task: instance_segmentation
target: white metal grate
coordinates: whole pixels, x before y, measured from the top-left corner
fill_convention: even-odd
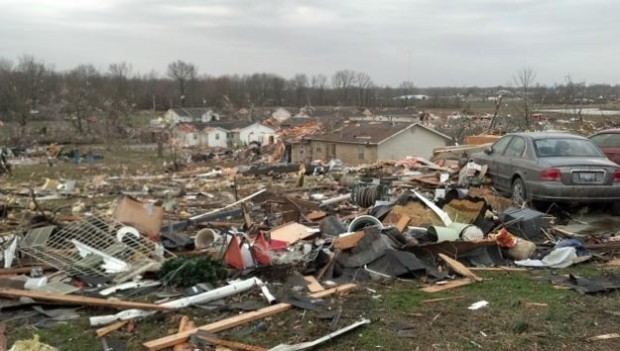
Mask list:
[[[157,256],[155,244],[140,234],[135,228],[126,226],[110,217],[105,215],[88,216],[82,221],[72,223],[62,227],[48,226],[31,230],[26,234],[20,244],[20,252],[48,265],[67,272],[70,275],[78,275],[108,277],[113,277],[120,273],[126,273],[153,263],[162,261],[163,257]]]

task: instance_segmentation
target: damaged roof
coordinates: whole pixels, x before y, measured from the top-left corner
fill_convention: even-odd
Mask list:
[[[325,141],[339,143],[362,144],[379,144],[404,131],[417,126],[436,134],[447,140],[453,140],[450,137],[423,125],[418,123],[411,124],[407,123],[394,123],[372,122],[356,122],[344,126],[331,132],[318,135],[314,135],[305,137],[306,140]]]
[[[181,117],[191,117],[195,119],[199,119],[205,114],[209,111],[213,109],[210,108],[196,107],[189,107],[185,108],[172,108],[171,111]]]

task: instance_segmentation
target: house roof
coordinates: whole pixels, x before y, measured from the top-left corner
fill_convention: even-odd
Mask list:
[[[351,123],[331,132],[318,135],[314,135],[305,137],[306,140],[325,141],[338,143],[361,144],[380,144],[385,141],[404,131],[417,126],[436,134],[447,140],[453,140],[446,135],[436,131],[430,128],[417,123],[413,124],[403,123],[360,122],[356,123]]]
[[[282,127],[287,127],[300,126],[317,121],[313,118],[296,116],[297,117],[292,117],[287,120],[280,123],[281,128]]]
[[[240,120],[238,121],[224,121],[210,122],[206,123],[205,127],[219,127],[227,130],[242,129],[247,127],[256,123],[256,122],[249,121],[245,120]]]
[[[176,126],[177,129],[186,133],[193,133],[198,132],[198,128],[199,129],[195,124],[187,123],[181,123]]]
[[[182,117],[190,117],[195,119],[199,119],[210,110],[212,110],[211,108],[197,107],[189,107],[185,108],[172,108],[171,111]]]

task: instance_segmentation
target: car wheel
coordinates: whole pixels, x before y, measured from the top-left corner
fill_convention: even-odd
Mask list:
[[[527,193],[525,185],[523,181],[520,177],[518,177],[514,179],[512,186],[512,200],[518,204],[521,204],[525,202],[527,198]]]
[[[620,216],[620,202],[614,202],[611,208],[611,214],[614,216]]]

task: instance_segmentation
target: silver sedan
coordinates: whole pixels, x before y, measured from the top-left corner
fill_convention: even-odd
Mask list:
[[[609,160],[598,147],[586,138],[570,134],[555,133],[532,132],[507,134],[482,153],[476,153],[472,157],[475,162],[484,165],[488,165],[488,174],[492,177],[494,186],[497,190],[511,195],[514,201],[521,203],[528,200],[535,200],[547,202],[576,202],[580,203],[603,202],[612,202],[620,213],[620,166]]]

